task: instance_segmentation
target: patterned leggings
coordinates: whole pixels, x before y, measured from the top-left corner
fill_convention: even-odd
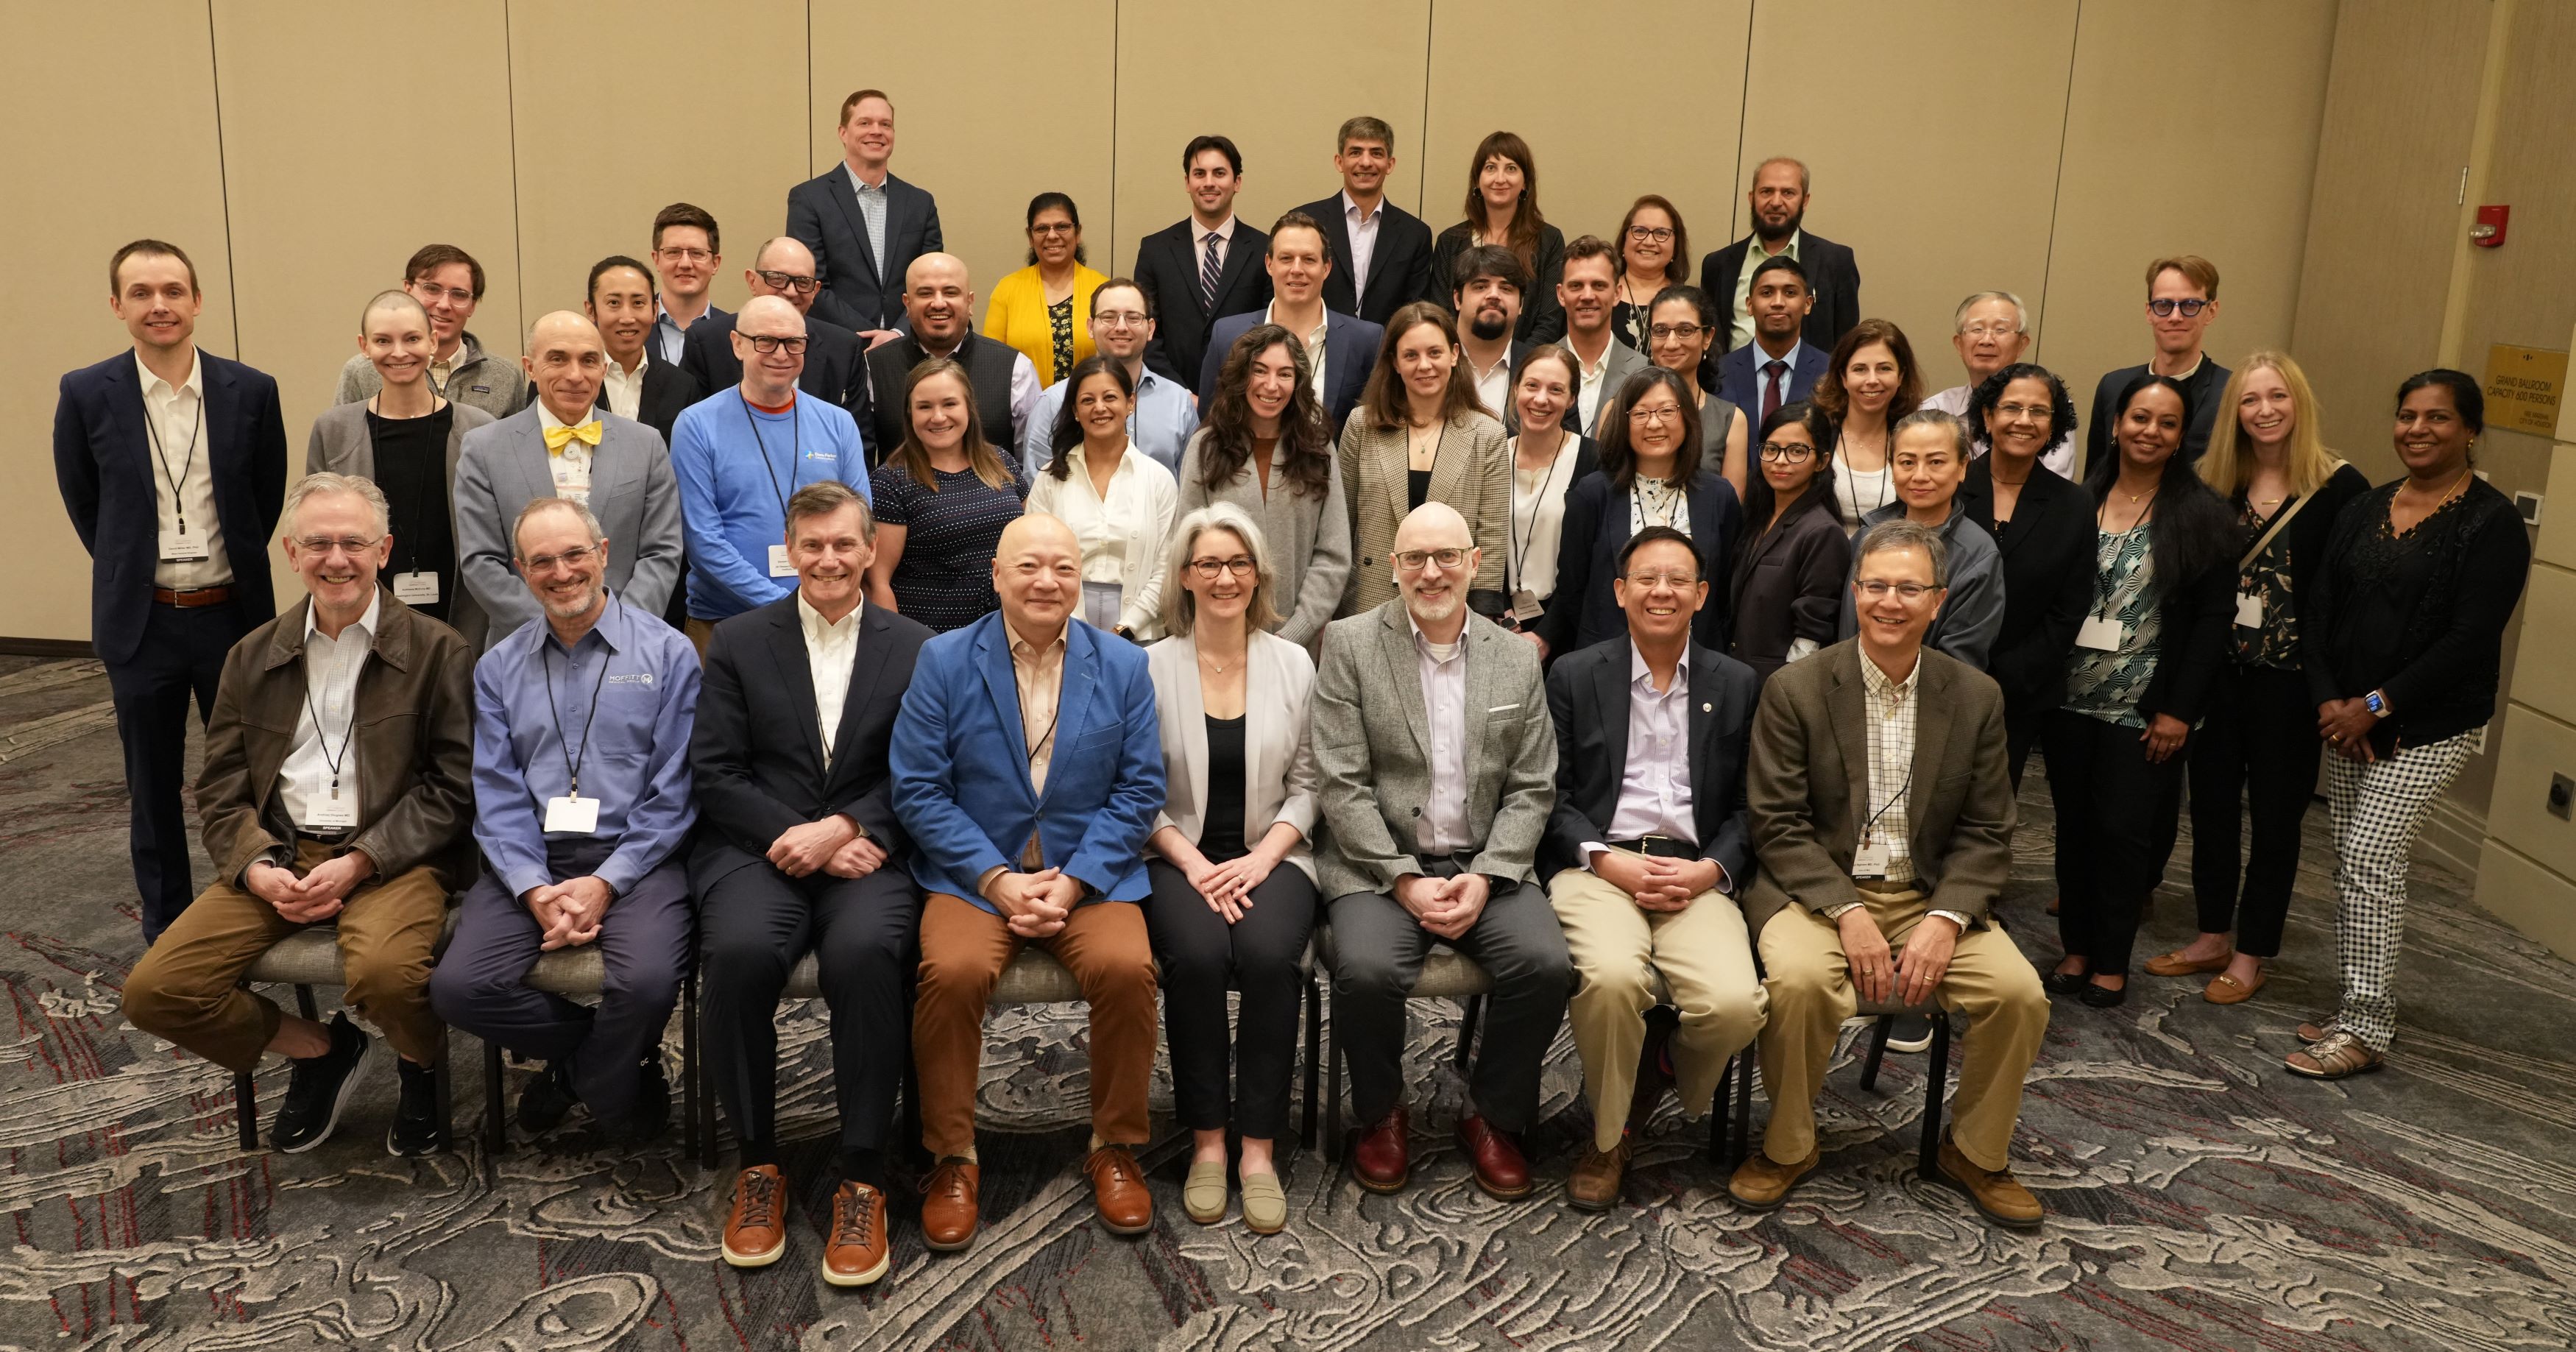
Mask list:
[[[2395,1032],[2395,1001],[2389,990],[2402,944],[2411,850],[2430,802],[2454,779],[2471,753],[2477,734],[2472,732],[2429,744],[2401,748],[2395,757],[2361,765],[2338,754],[2327,754],[2329,799],[2337,854],[2336,879],[2338,894],[2337,952],[2343,995],[2332,1026],[2351,1033],[2374,1051],[2386,1051]]]

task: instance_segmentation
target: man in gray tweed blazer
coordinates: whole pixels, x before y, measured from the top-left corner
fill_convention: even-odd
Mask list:
[[[1312,701],[1312,731],[1325,832],[1315,854],[1322,894],[1331,899],[1336,1035],[1351,1067],[1354,1102],[1365,1131],[1353,1150],[1356,1177],[1373,1192],[1398,1192],[1409,1177],[1409,1121],[1403,1098],[1406,999],[1433,942],[1444,942],[1478,963],[1494,980],[1484,1044],[1471,1079],[1471,1101],[1455,1132],[1482,1189],[1499,1198],[1524,1197],[1533,1185],[1516,1137],[1535,1121],[1542,1059],[1563,1016],[1574,978],[1567,945],[1545,894],[1534,883],[1533,859],[1553,807],[1557,751],[1535,647],[1465,608],[1466,591],[1481,561],[1467,523],[1452,507],[1434,500],[1400,522],[1390,557],[1398,598],[1327,627]]]

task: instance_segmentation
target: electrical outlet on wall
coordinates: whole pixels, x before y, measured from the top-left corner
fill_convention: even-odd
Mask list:
[[[2526,491],[2521,491],[2514,494],[2515,506],[2527,525],[2538,526],[2541,521],[2543,505],[2543,494]]]
[[[2554,773],[2548,793],[2547,811],[2563,820],[2576,820],[2576,780],[2563,773]]]

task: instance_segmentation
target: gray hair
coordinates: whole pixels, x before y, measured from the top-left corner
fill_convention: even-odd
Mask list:
[[[1871,555],[1882,552],[1919,548],[1925,552],[1932,566],[1934,586],[1946,588],[1948,577],[1948,547],[1939,528],[1899,517],[1872,526],[1862,536],[1855,554],[1854,579]]]
[[[1808,166],[1800,159],[1785,155],[1773,155],[1762,160],[1756,167],[1753,181],[1757,182],[1763,170],[1775,164],[1787,164],[1796,168],[1800,177],[1801,193],[1805,195],[1810,189],[1810,175]]]
[[[296,531],[299,509],[308,500],[321,494],[338,493],[356,496],[368,506],[375,520],[375,533],[380,536],[390,532],[389,506],[380,488],[367,478],[330,472],[316,472],[307,475],[289,489],[285,498],[281,518],[289,535]]]
[[[1943,410],[1935,408],[1921,408],[1901,418],[1889,431],[1887,444],[1892,450],[1898,438],[1909,429],[1936,428],[1952,439],[1955,456],[1964,463],[1969,458],[1970,450],[1967,427],[1963,420]]]
[[[1967,313],[1976,306],[1987,301],[2000,300],[2012,305],[2016,313],[2016,333],[2028,334],[2027,306],[2015,293],[2002,290],[1988,290],[1975,293],[1962,300],[1954,313],[1954,333],[1962,331]]]
[[[544,497],[530,500],[519,512],[512,527],[511,538],[514,554],[524,558],[519,552],[521,535],[529,521],[542,512],[554,510],[568,511],[576,515],[586,530],[589,544],[596,547],[605,537],[601,525],[587,506],[577,500],[561,497]]]
[[[1254,562],[1255,585],[1245,616],[1249,628],[1267,631],[1280,620],[1273,599],[1277,580],[1267,543],[1258,525],[1242,507],[1226,502],[1217,502],[1189,513],[1176,524],[1168,556],[1163,602],[1165,632],[1186,638],[1194,629],[1196,597],[1181,584],[1184,571],[1189,567],[1197,538],[1210,529],[1220,529],[1236,534]]]

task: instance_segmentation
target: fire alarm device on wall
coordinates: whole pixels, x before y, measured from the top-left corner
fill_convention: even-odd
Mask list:
[[[2481,205],[2476,212],[2475,222],[2470,233],[2471,242],[2479,247],[2492,248],[2499,247],[2505,242],[2510,208],[2506,205]]]

